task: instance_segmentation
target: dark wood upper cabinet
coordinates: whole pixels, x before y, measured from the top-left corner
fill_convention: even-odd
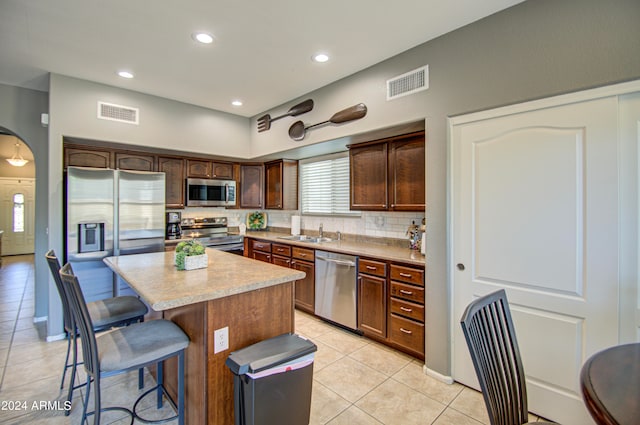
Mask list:
[[[425,211],[425,144],[424,133],[402,140],[397,141],[389,144],[389,170],[390,178],[389,182],[390,208],[396,211]]]
[[[265,163],[266,188],[265,195],[265,209],[284,209],[288,210],[297,209],[298,205],[298,189],[297,185],[298,175],[298,165],[297,161],[289,160],[279,160]]]
[[[350,146],[350,209],[355,210],[421,211],[425,210],[425,144],[424,131]]]
[[[158,163],[157,167],[158,171],[165,173],[165,202],[167,208],[185,208],[185,160],[181,158],[169,157],[158,157]]]
[[[115,169],[142,171],[149,171],[147,172],[155,171],[155,156],[151,155],[132,154],[132,153],[115,152]]]
[[[212,178],[221,179],[233,179],[233,163],[228,163],[212,162]]]
[[[211,162],[207,161],[193,160],[189,159],[187,162],[187,177],[192,178],[202,178],[206,179],[211,177]]]
[[[388,155],[386,142],[361,146],[350,146],[350,209],[355,210],[388,210],[388,187],[387,183],[388,179]]]
[[[93,167],[94,168],[113,168],[114,164],[114,153],[110,150],[89,149],[70,147],[65,147],[64,152],[64,169],[68,166]]]
[[[240,208],[264,208],[264,166],[261,164],[242,164],[240,168]]]
[[[233,164],[231,163],[217,162],[187,159],[187,177],[192,178],[217,179],[233,179]]]

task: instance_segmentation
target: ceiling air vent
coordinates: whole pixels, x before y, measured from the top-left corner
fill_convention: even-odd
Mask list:
[[[109,120],[139,125],[139,109],[131,107],[107,103],[98,101],[98,113],[97,117],[101,119]]]
[[[422,91],[428,89],[428,77],[429,79],[428,65],[425,66],[398,76],[391,79],[387,80],[387,100],[390,100]]]

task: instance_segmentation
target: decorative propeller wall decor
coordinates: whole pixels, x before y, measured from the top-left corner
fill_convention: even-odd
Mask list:
[[[272,122],[285,117],[290,116],[297,116],[303,114],[312,110],[314,105],[313,99],[309,99],[302,102],[291,107],[286,114],[281,115],[273,118],[268,114],[258,118],[257,123],[258,132],[261,132],[269,130]]]
[[[288,132],[291,139],[298,141],[303,140],[308,129],[329,123],[338,124],[363,118],[367,112],[366,104],[360,103],[350,107],[336,113],[328,120],[305,127],[303,121],[297,121],[291,125]]]

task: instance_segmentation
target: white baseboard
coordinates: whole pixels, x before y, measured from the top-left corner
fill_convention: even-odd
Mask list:
[[[51,336],[47,336],[46,339],[47,342],[51,342],[61,340],[66,338],[66,334],[65,333],[61,333],[61,334]]]
[[[44,316],[40,317],[34,317],[33,319],[33,323],[35,323],[44,322],[48,320],[48,316]]]
[[[429,376],[442,382],[450,385],[454,383],[454,379],[450,376],[443,375],[437,372],[430,369],[425,365],[424,364],[423,369],[424,373]]]

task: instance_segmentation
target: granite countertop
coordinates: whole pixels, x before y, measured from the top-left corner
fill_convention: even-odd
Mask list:
[[[225,297],[297,280],[305,277],[305,273],[213,249],[207,248],[208,260],[208,268],[185,271],[178,271],[174,265],[174,251],[110,257],[104,259],[105,264],[128,283],[155,312]]]
[[[268,240],[272,242],[298,246],[313,249],[324,250],[353,255],[378,258],[391,261],[396,261],[421,266],[425,266],[425,257],[418,251],[410,249],[379,244],[350,241],[344,240],[318,243],[290,240],[281,238],[289,235],[284,233],[267,231],[247,231],[245,236],[259,239]]]

